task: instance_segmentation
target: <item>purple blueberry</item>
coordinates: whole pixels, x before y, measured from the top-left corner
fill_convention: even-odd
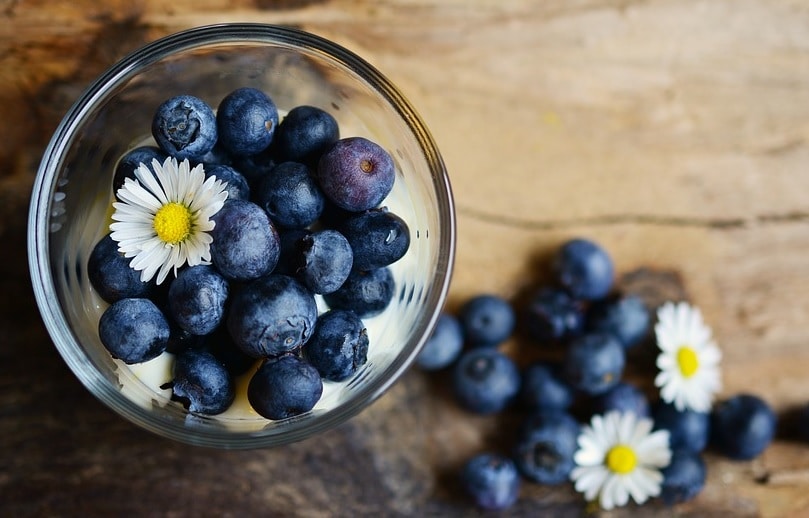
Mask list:
[[[284,419],[296,416],[311,410],[321,397],[323,388],[322,380],[317,370],[311,365],[297,356],[291,355],[285,355],[278,358],[271,358],[265,361],[249,381],[247,394],[249,402],[255,411],[267,419],[276,420]]]
[[[649,310],[641,299],[633,294],[605,299],[593,305],[588,312],[586,328],[591,331],[612,333],[626,349],[632,348],[646,338],[651,328],[651,318]]]
[[[620,382],[606,392],[597,396],[593,401],[594,413],[599,414],[605,414],[610,411],[630,412],[634,413],[637,417],[650,417],[651,412],[648,399],[644,392],[637,387],[629,383],[624,382]]]
[[[139,271],[133,269],[130,265],[131,259],[118,252],[118,244],[108,234],[94,246],[88,261],[87,268],[89,281],[101,298],[109,303],[126,298],[138,298],[149,297],[154,287],[154,283],[141,281]]]
[[[669,442],[672,450],[681,449],[697,453],[703,451],[708,443],[710,435],[710,414],[688,410],[679,411],[673,405],[662,402],[655,407],[653,414],[655,429],[669,430]]]
[[[588,395],[596,395],[605,393],[620,382],[625,365],[625,352],[623,346],[610,334],[585,334],[573,340],[566,350],[564,361],[564,377],[574,388]]]
[[[217,141],[217,130],[216,117],[211,107],[199,98],[189,95],[180,95],[169,99],[159,106],[153,118],[152,125],[152,135],[163,152],[180,160],[186,159],[200,161],[213,147]]]
[[[528,303],[525,312],[525,319],[526,329],[532,338],[540,342],[556,342],[568,339],[581,333],[583,327],[584,319],[582,304],[570,296],[566,291],[548,287],[543,287],[536,292]]]
[[[272,170],[260,183],[255,193],[255,200],[267,213],[272,221],[280,228],[302,228],[310,226],[320,217],[324,206],[324,197],[311,173],[306,165],[296,162],[284,162],[275,166]]]
[[[128,151],[119,161],[116,165],[113,180],[113,193],[117,195],[117,192],[123,185],[127,177],[135,181],[135,171],[141,163],[147,165],[151,171],[152,160],[155,159],[162,164],[168,156],[163,151],[154,146],[141,146]]]
[[[231,166],[222,164],[213,164],[211,165],[205,164],[204,169],[206,179],[213,176],[217,179],[226,183],[226,189],[228,193],[227,199],[232,200],[236,199],[249,200],[251,195],[249,185],[245,177]]]
[[[518,472],[512,460],[507,457],[492,453],[482,453],[471,458],[463,467],[460,477],[462,486],[465,492],[475,503],[478,507],[489,510],[498,510],[505,509],[513,505],[518,500],[521,482]]]
[[[604,248],[592,241],[585,239],[572,239],[561,246],[554,259],[553,267],[557,281],[575,298],[582,300],[596,300],[605,297],[611,289],[614,281],[614,266],[611,258]]]
[[[342,381],[353,375],[360,367],[366,363],[369,343],[366,329],[361,319],[354,312],[343,310],[330,310],[318,317],[313,334],[302,349],[304,358],[317,369],[323,379],[334,381]]]
[[[275,134],[273,144],[276,152],[284,160],[290,160],[312,164],[316,164],[322,154],[335,142],[339,139],[339,127],[337,122],[331,114],[317,107],[305,105],[301,105],[290,110],[280,123]]]
[[[502,411],[513,401],[520,388],[520,374],[514,362],[510,358],[493,348],[476,348],[464,352],[454,366],[452,373],[452,388],[457,401],[464,408],[469,411],[480,414],[491,414]]]
[[[660,496],[666,505],[671,506],[691,500],[699,494],[704,487],[706,479],[706,466],[699,453],[686,450],[673,450],[670,462],[661,472],[663,476]]]
[[[384,208],[378,208],[351,215],[344,220],[338,228],[348,241],[353,251],[354,261],[354,268],[360,270],[368,270],[390,265],[404,256],[410,246],[410,235],[408,226],[402,218]]]
[[[338,290],[324,295],[325,302],[333,309],[345,309],[354,311],[361,318],[374,316],[382,312],[389,304],[393,297],[395,289],[395,283],[392,273],[388,267],[367,271],[352,271],[344,283]]]
[[[128,364],[140,363],[156,358],[166,349],[170,333],[170,327],[164,315],[160,310],[151,300],[144,298],[126,298],[113,303],[104,311],[99,321],[99,336],[102,343],[109,352],[113,358],[119,359]]]
[[[486,347],[498,345],[510,337],[515,327],[515,315],[514,310],[510,303],[501,297],[490,294],[476,295],[465,302],[459,311],[459,320],[463,329],[465,340],[471,347]]]
[[[300,262],[295,274],[309,289],[318,294],[329,294],[338,290],[347,280],[351,272],[353,255],[351,247],[345,237],[337,231],[327,229],[310,233],[298,240],[298,247],[300,254]]]
[[[307,229],[279,229],[279,259],[273,273],[276,273],[293,276],[295,275],[301,261],[300,241],[305,237],[311,234],[311,231]]]
[[[393,160],[389,153],[377,144],[362,137],[350,137],[336,141],[321,157],[318,163],[317,176],[320,187],[326,196],[339,207],[349,211],[358,212],[376,207],[385,199],[392,189],[395,178],[395,168]]]
[[[213,217],[215,226],[211,233],[213,240],[211,247],[212,262],[219,272],[228,280],[245,281],[255,279],[270,273],[277,263],[280,250],[278,234],[264,210],[252,202],[237,199],[226,201],[222,208]]]
[[[262,91],[254,88],[244,87],[233,91],[223,98],[218,107],[216,118],[219,141],[232,155],[243,156],[255,155],[267,149],[272,141],[279,119],[276,105],[269,96]]]
[[[227,326],[231,336],[238,347],[245,353],[255,358],[277,356],[301,347],[311,337],[317,318],[317,307],[313,294],[297,280],[284,275],[273,274],[252,281],[234,294],[227,316]]]
[[[580,428],[578,422],[568,414],[562,411],[546,411],[531,415],[523,422],[518,433],[513,455],[517,468],[522,475],[533,482],[550,485],[560,484],[566,482],[575,464],[573,456],[578,448],[577,443]]]
[[[452,364],[460,355],[463,345],[463,336],[460,324],[456,318],[448,313],[442,312],[437,321],[433,331],[416,358],[417,365],[424,370],[433,371],[445,368]]]
[[[213,332],[222,321],[225,313],[225,305],[229,292],[228,282],[210,265],[195,265],[181,270],[170,286],[168,294],[168,308],[170,316],[181,328],[194,335],[205,335]]]
[[[208,415],[220,414],[229,408],[235,398],[235,387],[232,377],[224,365],[220,362],[208,351],[191,349],[181,353],[176,357],[173,368],[173,380],[163,387],[172,389],[172,399],[181,402],[185,408],[191,412]]]
[[[568,409],[573,403],[575,396],[573,389],[562,379],[560,366],[544,362],[535,362],[524,369],[522,373],[522,383],[520,391],[520,399],[524,406],[530,410],[543,411]]]
[[[777,418],[771,407],[764,400],[757,396],[749,394],[740,394],[731,397],[721,402],[714,407],[711,413],[711,443],[720,453],[734,460],[750,460],[761,454],[772,441],[775,435],[777,423]]]

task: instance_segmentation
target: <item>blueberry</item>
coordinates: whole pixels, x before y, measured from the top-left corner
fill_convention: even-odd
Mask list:
[[[273,272],[281,274],[294,276],[301,262],[301,240],[312,233],[307,229],[279,229],[279,258],[276,266]]]
[[[410,246],[410,235],[408,227],[404,220],[397,215],[385,209],[373,209],[352,215],[345,219],[339,227],[340,232],[344,235],[350,244],[354,255],[354,269],[367,270],[389,265],[402,258]]]
[[[712,409],[710,426],[711,430],[711,441],[718,451],[729,458],[737,460],[750,460],[762,453],[774,438],[777,424],[777,418],[770,406],[763,400],[757,396],[749,394],[739,394],[719,403]]]
[[[661,497],[665,504],[670,506],[692,500],[702,491],[706,478],[706,466],[699,453],[686,450],[673,450],[670,464],[662,470],[663,480],[661,484]]]
[[[204,168],[206,179],[213,176],[227,184],[226,189],[228,193],[228,200],[238,199],[245,200],[250,200],[250,188],[246,178],[232,167],[228,165],[218,164],[214,164],[210,165],[206,164]]]
[[[526,418],[519,430],[514,449],[514,458],[518,471],[528,479],[541,484],[555,485],[566,482],[575,463],[573,458],[578,446],[579,424],[573,417],[562,411],[547,411],[534,414]]]
[[[331,114],[317,107],[305,105],[301,105],[291,109],[278,126],[273,144],[279,156],[283,159],[316,164],[321,155],[335,142],[339,139],[339,127],[337,122]]]
[[[687,410],[681,411],[672,405],[661,402],[655,407],[653,415],[655,429],[669,430],[670,444],[671,450],[680,449],[696,452],[700,452],[704,450],[708,443],[710,435],[710,414]]]
[[[301,256],[301,261],[296,273],[297,277],[310,289],[316,294],[328,294],[337,291],[347,280],[351,271],[353,254],[349,243],[342,234],[334,230],[325,229],[311,233],[303,237],[297,242]]]
[[[117,194],[118,189],[122,187],[127,177],[135,181],[135,170],[143,163],[151,169],[152,160],[155,159],[162,164],[168,156],[163,151],[154,146],[141,146],[128,151],[119,161],[116,165],[113,180],[113,193]]]
[[[591,331],[612,333],[622,344],[627,349],[633,347],[642,341],[650,331],[651,325],[651,318],[649,310],[641,299],[633,294],[624,296],[605,299],[593,305],[590,309],[587,316],[587,328]]]
[[[463,338],[461,326],[455,317],[443,311],[439,317],[431,334],[416,358],[417,365],[424,370],[431,371],[442,369],[452,364],[460,355],[463,345]]]
[[[456,399],[462,407],[472,412],[482,414],[491,414],[501,411],[509,405],[518,393],[520,386],[520,374],[514,362],[496,349],[488,348],[476,348],[463,353],[455,365],[452,372],[452,386]]]
[[[339,289],[323,296],[325,301],[331,309],[346,309],[354,311],[361,318],[374,316],[382,312],[389,304],[393,297],[395,289],[395,283],[392,273],[388,267],[366,271],[352,271]]]
[[[280,250],[278,234],[264,210],[252,202],[237,199],[226,201],[222,208],[212,217],[216,227],[210,232],[213,239],[211,246],[212,263],[227,280],[245,281],[258,278],[271,272],[277,263]]]
[[[303,349],[303,356],[309,363],[317,369],[323,379],[334,381],[342,381],[353,375],[360,367],[366,363],[369,343],[366,329],[361,319],[354,312],[343,310],[330,310],[318,317],[313,334]]]
[[[228,371],[233,376],[239,376],[245,373],[256,364],[256,359],[252,356],[248,355],[237,346],[227,330],[227,326],[223,324],[211,333],[201,338],[203,342],[203,348],[212,354]]]
[[[154,284],[150,282],[143,282],[140,278],[140,273],[130,266],[131,259],[118,252],[118,244],[108,234],[94,246],[87,263],[88,278],[92,286],[103,300],[109,303],[125,298],[138,298],[149,297],[153,291]]]
[[[542,342],[557,342],[578,335],[582,331],[584,319],[582,305],[563,290],[547,287],[538,290],[533,296],[527,306],[525,314],[526,329],[534,340]]]
[[[296,416],[311,410],[321,397],[323,388],[322,380],[317,370],[307,362],[294,355],[285,355],[278,358],[272,358],[265,361],[249,381],[247,394],[249,402],[255,411],[267,419],[278,420]]]
[[[211,150],[217,141],[217,134],[216,117],[211,107],[199,98],[189,95],[180,95],[169,99],[159,106],[153,118],[152,125],[152,134],[160,148],[167,154],[179,160],[187,159],[198,161]]]
[[[275,156],[271,153],[271,148],[257,154],[248,156],[234,156],[232,166],[243,175],[251,186],[257,188],[261,181],[268,176],[277,164]]]
[[[227,327],[237,346],[245,353],[255,358],[277,356],[296,349],[303,345],[311,336],[317,317],[317,307],[313,294],[295,279],[284,275],[272,274],[251,282],[233,295],[227,318]]]
[[[197,335],[203,335],[211,333],[222,321],[225,311],[225,304],[228,297],[229,289],[227,281],[210,265],[195,265],[181,270],[170,286],[168,294],[168,305],[169,313],[175,322],[182,328],[190,333]]]
[[[216,118],[217,128],[220,142],[232,155],[247,156],[258,154],[269,147],[279,121],[278,113],[275,103],[262,91],[254,88],[244,87],[233,91],[223,98],[218,107]]]
[[[500,510],[512,506],[518,499],[521,482],[516,468],[512,460],[507,457],[492,453],[481,453],[468,460],[462,469],[460,477],[462,486],[467,495],[471,497],[477,506],[489,510]]]
[[[564,359],[564,377],[574,388],[590,395],[598,395],[606,392],[620,382],[625,365],[625,353],[623,347],[611,334],[585,334],[573,340],[568,347]]]
[[[393,160],[389,153],[377,144],[362,137],[350,137],[336,141],[320,158],[317,169],[318,182],[325,195],[334,203],[345,210],[357,212],[376,207],[385,199],[392,189],[395,178],[395,169]]]
[[[557,280],[574,298],[584,300],[596,300],[605,297],[612,287],[614,279],[614,269],[612,260],[606,251],[599,245],[592,241],[584,239],[573,239],[563,244],[558,251],[554,260],[553,266]]]
[[[565,410],[571,406],[575,397],[573,389],[562,379],[560,366],[544,362],[535,362],[524,369],[522,373],[522,383],[520,391],[520,399],[524,406],[531,410]]]
[[[317,184],[306,165],[295,162],[284,162],[275,166],[272,170],[260,183],[255,195],[255,200],[267,213],[272,221],[280,228],[301,228],[308,227],[320,217],[324,206],[324,197]]]
[[[113,303],[104,311],[99,321],[99,336],[102,343],[114,358],[119,359],[128,364],[141,363],[155,358],[166,349],[170,333],[169,325],[164,315],[160,310],[151,300],[144,298],[126,298]]]
[[[465,339],[469,345],[474,347],[483,346],[496,346],[510,337],[515,327],[515,314],[511,304],[499,296],[488,294],[474,296],[465,302],[459,311],[459,320],[462,326]]]
[[[605,414],[610,411],[629,412],[633,413],[638,417],[649,417],[651,413],[648,399],[644,392],[637,387],[629,383],[624,382],[620,382],[606,392],[596,397],[593,402],[594,410],[596,414]]]
[[[180,353],[175,360],[173,370],[173,380],[164,387],[172,389],[172,399],[181,402],[185,408],[191,412],[209,415],[220,414],[229,408],[235,398],[235,386],[231,376],[223,364],[218,361],[209,351],[191,349]]]
[[[188,349],[199,349],[203,347],[206,341],[204,336],[192,334],[182,328],[175,322],[168,317],[170,332],[168,341],[165,351],[176,355]],[[164,316],[168,311],[164,310]]]

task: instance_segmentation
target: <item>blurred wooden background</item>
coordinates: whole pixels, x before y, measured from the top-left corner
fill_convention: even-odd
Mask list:
[[[809,400],[809,46],[809,2],[802,0],[487,0],[283,1],[261,0],[106,0],[0,0],[0,236],[3,240],[0,315],[0,505],[12,515],[270,515],[285,516],[414,515],[474,515],[458,491],[454,473],[468,455],[500,442],[502,421],[465,415],[440,394],[441,383],[414,370],[362,415],[320,438],[275,451],[217,452],[168,443],[131,426],[93,399],[65,368],[39,320],[28,281],[24,238],[30,190],[41,154],[63,113],[91,80],[120,57],[159,36],[198,25],[236,20],[291,25],[328,37],[363,56],[397,84],[424,118],[445,158],[457,202],[458,252],[449,310],[479,291],[513,297],[543,277],[544,258],[562,241],[576,235],[597,239],[612,253],[623,282],[635,286],[669,284],[701,308],[724,353],[724,396],[747,389],[761,395],[783,415]],[[809,516],[809,446],[781,438],[754,462],[734,463],[709,455],[709,481],[699,499],[671,511],[656,503],[639,509],[650,515]],[[572,489],[526,485],[512,515],[579,515],[584,509]],[[640,511],[632,507],[611,514],[619,517]]]

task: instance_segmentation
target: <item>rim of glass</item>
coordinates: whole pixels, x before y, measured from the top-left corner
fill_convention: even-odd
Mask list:
[[[28,244],[29,268],[37,304],[49,334],[57,349],[75,375],[95,396],[125,418],[158,435],[185,443],[210,447],[246,449],[281,445],[301,440],[336,426],[358,413],[385,392],[413,362],[438,318],[447,296],[455,255],[456,225],[451,187],[442,158],[432,137],[418,114],[397,88],[373,66],[349,50],[322,37],[294,28],[266,24],[226,23],[193,28],[172,34],[149,43],[120,60],[98,77],[77,99],[60,122],[45,151],[34,182],[28,218]],[[325,58],[356,74],[373,87],[402,118],[418,142],[431,173],[434,190],[438,201],[440,239],[437,269],[430,298],[424,302],[434,308],[418,341],[398,355],[395,361],[341,406],[310,419],[293,419],[283,425],[256,432],[239,432],[191,427],[157,418],[153,413],[130,400],[96,370],[87,368],[87,357],[72,331],[56,297],[49,253],[49,219],[52,191],[63,165],[64,154],[85,117],[97,106],[105,101],[118,86],[135,76],[139,70],[175,53],[220,44],[235,44],[255,43],[301,50]]]

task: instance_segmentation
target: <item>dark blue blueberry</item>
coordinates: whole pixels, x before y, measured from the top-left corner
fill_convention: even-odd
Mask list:
[[[346,282],[352,269],[352,249],[345,237],[337,231],[325,229],[311,233],[301,238],[298,242],[301,259],[296,275],[309,289],[318,294],[327,294],[335,292]]]
[[[153,118],[152,125],[152,134],[162,151],[180,161],[184,159],[199,161],[212,149],[217,141],[217,130],[216,117],[210,106],[199,98],[189,95],[180,95],[169,99],[159,106]]]
[[[591,306],[587,316],[587,328],[591,331],[611,333],[628,349],[640,343],[648,334],[651,328],[651,318],[649,310],[641,299],[633,294],[619,297],[605,299]]]
[[[256,155],[269,147],[279,121],[277,107],[270,97],[260,90],[254,88],[244,87],[235,90],[227,95],[219,104],[216,116],[217,127],[220,144],[233,155],[242,156]]]
[[[567,291],[546,287],[538,290],[527,305],[525,317],[526,328],[532,338],[540,342],[557,342],[580,334],[583,328],[584,316],[581,303],[570,296]]]
[[[277,165],[261,182],[255,193],[255,200],[267,213],[272,221],[280,228],[302,228],[307,227],[316,221],[320,216],[324,207],[324,197],[317,184],[306,165],[296,162],[284,162]]]
[[[711,443],[720,453],[732,459],[739,460],[750,460],[762,453],[772,441],[776,432],[777,418],[770,406],[762,399],[757,396],[749,394],[739,394],[717,404],[711,412]]]
[[[430,336],[416,358],[417,365],[424,370],[431,371],[442,369],[452,364],[460,355],[463,345],[463,336],[460,324],[455,317],[447,313],[441,313]]]
[[[218,141],[210,151],[197,160],[193,161],[193,165],[199,163],[203,163],[206,169],[210,166],[223,165],[231,166],[233,163],[233,159],[226,149],[225,149]]]
[[[574,390],[562,378],[559,366],[543,362],[536,362],[525,368],[522,374],[522,384],[520,392],[520,400],[528,409],[541,411],[550,410],[565,410],[571,406],[575,398]]]
[[[620,382],[625,365],[625,352],[622,346],[611,334],[585,334],[573,340],[567,348],[564,360],[564,378],[576,389],[589,395],[596,395],[605,393]]]
[[[213,239],[211,246],[212,262],[219,272],[228,280],[245,281],[258,278],[271,272],[277,263],[280,250],[278,233],[261,207],[249,201],[236,199],[226,201],[222,208],[212,217],[216,227],[210,232]]]
[[[113,303],[104,311],[99,321],[99,336],[102,343],[109,352],[113,358],[119,359],[128,364],[141,363],[155,358],[166,349],[170,334],[170,328],[167,320],[162,312],[151,300],[144,298],[126,298]]]
[[[140,277],[140,272],[133,269],[130,265],[131,259],[118,252],[118,244],[108,234],[95,245],[88,260],[87,270],[90,283],[102,299],[109,303],[125,298],[136,298],[149,297],[153,291],[154,284],[150,282],[141,282]]]
[[[518,470],[525,478],[538,483],[552,485],[566,482],[575,463],[573,457],[578,448],[577,443],[580,428],[578,422],[568,414],[562,411],[548,411],[536,413],[526,418],[519,430],[514,450],[514,459]]]
[[[691,500],[697,496],[704,488],[706,477],[706,466],[699,453],[685,450],[674,450],[669,465],[662,470],[663,480],[661,484],[661,497],[665,504],[671,506]]]
[[[610,411],[629,412],[633,413],[638,417],[650,417],[651,412],[648,399],[644,392],[637,387],[629,383],[624,382],[620,382],[606,392],[596,397],[593,402],[594,412],[597,414],[605,414]]]
[[[317,178],[320,186],[325,195],[338,206],[346,210],[357,212],[377,207],[391,191],[395,180],[395,169],[393,160],[389,153],[377,144],[362,137],[350,137],[336,141],[321,157],[318,163]]]
[[[226,189],[228,193],[228,200],[238,199],[245,200],[250,200],[250,188],[248,183],[244,176],[229,165],[217,164],[210,165],[206,164],[204,170],[206,179],[213,176],[227,184]]]
[[[520,386],[520,374],[514,362],[496,349],[488,348],[477,348],[464,352],[454,366],[452,373],[452,387],[457,400],[462,407],[472,412],[482,414],[491,414],[501,411],[509,405],[518,393]]]
[[[273,274],[251,282],[232,296],[232,302],[228,311],[227,326],[234,341],[243,352],[255,358],[275,356],[295,350],[304,344],[311,337],[317,318],[318,310],[313,294],[299,282],[288,276]]]
[[[197,265],[183,269],[177,274],[177,278],[171,283],[168,294],[168,307],[170,316],[181,328],[195,335],[205,335],[211,333],[221,323],[225,313],[225,304],[227,300],[229,291],[228,281],[211,266],[207,265]]]
[[[360,318],[350,311],[340,310],[330,310],[318,317],[313,334],[303,349],[303,357],[318,370],[322,378],[332,381],[342,381],[353,375],[360,367],[366,363],[369,343],[366,329]]]
[[[201,349],[205,343],[205,337],[198,335],[192,334],[182,328],[171,319],[167,319],[170,327],[170,333],[167,345],[165,351],[176,355],[188,349]]]
[[[669,430],[670,439],[669,443],[672,450],[683,449],[698,453],[704,450],[708,443],[710,435],[710,414],[687,410],[679,411],[673,405],[662,402],[655,407],[653,415],[655,429]]]
[[[278,358],[267,359],[252,377],[248,385],[248,400],[255,411],[267,419],[278,420],[296,416],[311,410],[321,397],[323,387],[322,380],[317,370],[307,362],[294,355],[285,355]]]
[[[307,229],[279,229],[279,243],[280,249],[278,262],[273,272],[286,275],[295,275],[300,265],[302,258],[301,248],[302,246],[301,240],[312,233]]]
[[[337,122],[331,114],[317,107],[305,105],[301,105],[291,109],[281,122],[275,134],[273,144],[277,153],[282,159],[303,162],[309,164],[316,164],[322,154],[335,142],[339,139],[339,127]]]
[[[515,327],[515,313],[510,303],[499,296],[488,294],[474,296],[465,302],[459,311],[459,320],[463,329],[465,340],[471,347],[486,347],[498,345],[510,337]]]
[[[155,159],[162,165],[167,156],[162,150],[154,146],[141,146],[128,151],[119,161],[116,165],[113,180],[113,193],[117,194],[118,189],[122,187],[127,177],[135,181],[135,171],[141,163],[145,165],[152,171],[152,160]]]
[[[277,164],[275,157],[271,152],[271,148],[255,155],[234,157],[232,166],[246,178],[251,187],[257,188],[261,181],[268,176]]]
[[[173,370],[173,380],[165,386],[172,389],[172,399],[181,402],[186,409],[194,413],[210,415],[220,414],[229,408],[235,398],[235,387],[232,377],[224,365],[213,356],[209,351],[191,349],[178,354],[175,360]]]
[[[202,347],[213,355],[228,371],[234,377],[244,374],[254,366],[257,360],[253,357],[245,353],[237,346],[227,330],[227,326],[223,323],[213,332],[201,338]]]
[[[611,258],[604,248],[592,241],[585,239],[574,239],[562,244],[554,260],[553,266],[557,280],[574,298],[582,300],[596,300],[605,297],[612,287],[614,279],[614,267]]]
[[[404,220],[397,215],[381,208],[366,211],[352,215],[345,219],[339,227],[340,232],[344,235],[350,244],[354,254],[354,269],[367,270],[390,265],[404,256],[410,246],[410,235],[408,227]]]
[[[352,271],[341,287],[337,290],[324,296],[325,302],[333,309],[345,309],[354,311],[361,318],[374,316],[382,312],[389,304],[393,297],[395,289],[395,283],[392,273],[388,267],[367,271]]]
[[[490,453],[482,453],[471,458],[463,467],[460,477],[462,486],[467,495],[473,500],[478,507],[489,510],[498,510],[505,509],[513,505],[518,500],[521,482],[518,472],[512,460],[501,455]]]

